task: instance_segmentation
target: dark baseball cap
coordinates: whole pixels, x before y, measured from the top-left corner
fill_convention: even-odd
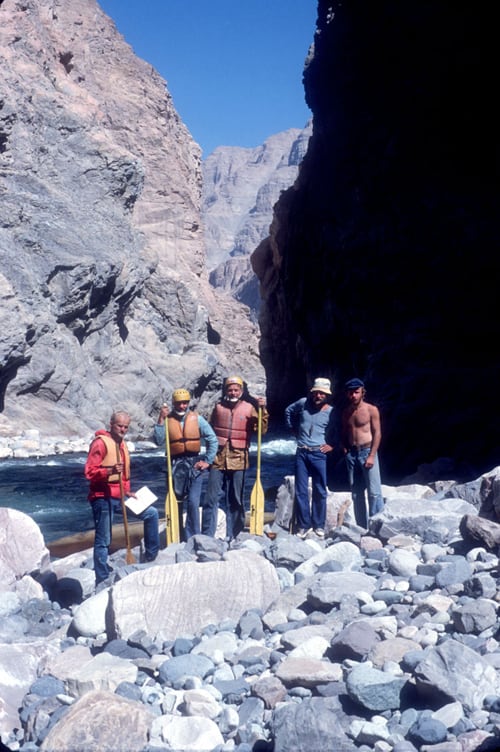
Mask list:
[[[354,390],[360,388],[364,388],[364,383],[361,379],[357,378],[352,378],[346,382],[345,385],[345,389],[348,390]]]

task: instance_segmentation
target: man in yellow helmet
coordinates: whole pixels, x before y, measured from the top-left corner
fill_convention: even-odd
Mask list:
[[[155,442],[160,446],[165,446],[165,421],[167,421],[172,463],[172,476],[175,483],[182,473],[185,480],[183,489],[176,488],[176,495],[179,501],[187,499],[186,520],[182,538],[186,540],[192,536],[200,533],[199,507],[203,480],[207,476],[209,468],[215,457],[218,445],[216,435],[208,422],[195,411],[188,408],[192,396],[186,388],[175,389],[172,395],[172,409],[166,404],[162,405],[154,431]],[[205,455],[201,451],[202,439],[206,445]],[[182,514],[178,517],[182,527]]]
[[[243,493],[245,471],[249,466],[249,448],[252,435],[257,429],[258,421],[258,407],[262,408],[262,434],[266,433],[268,425],[268,415],[263,397],[253,398],[244,394],[244,382],[240,375],[226,377],[223,386],[223,395],[221,400],[213,409],[211,420],[218,442],[218,451],[210,471],[203,509],[202,532],[214,536],[216,531],[219,500],[222,491],[225,491],[227,537],[232,540],[243,530],[245,522],[245,511]]]

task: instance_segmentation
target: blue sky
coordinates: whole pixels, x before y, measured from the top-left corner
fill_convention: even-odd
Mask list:
[[[302,79],[304,61],[314,36],[317,6],[316,0],[98,0],[101,7],[114,21],[118,29],[139,56],[152,64],[167,82],[167,86],[179,115],[203,150],[203,158],[220,145],[252,147],[259,145],[269,136],[292,127],[303,128],[311,114],[305,103]]]

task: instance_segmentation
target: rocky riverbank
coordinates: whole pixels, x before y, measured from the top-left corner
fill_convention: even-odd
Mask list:
[[[43,435],[38,429],[29,429],[17,435],[5,437],[0,435],[0,459],[23,459],[33,457],[42,457],[88,451],[90,441],[92,437],[92,434],[84,438],[76,436],[70,438],[53,436],[51,437]]]
[[[78,436],[66,437],[45,435],[37,429],[24,430],[20,435],[5,437],[0,436],[0,459],[20,459],[45,457],[75,453],[87,453],[94,434],[90,432],[86,437]],[[130,450],[157,447],[152,441],[127,441]]]
[[[0,662],[2,666],[0,730],[4,746],[24,752],[157,752],[171,750],[226,752],[318,752],[322,750],[374,752],[470,752],[500,748],[500,636],[497,629],[500,526],[492,518],[500,500],[500,468],[462,487],[452,482],[384,488],[386,507],[364,531],[352,521],[346,494],[329,494],[327,538],[301,540],[287,532],[294,480],[288,477],[278,493],[275,521],[262,538],[244,533],[232,542],[200,536],[162,550],[154,564],[141,563],[141,547],[133,549],[138,563],[125,565],[124,550],[112,555],[113,575],[95,591],[90,549],[52,562],[39,530],[30,518],[14,510],[0,509],[0,529],[5,538],[0,549]]]

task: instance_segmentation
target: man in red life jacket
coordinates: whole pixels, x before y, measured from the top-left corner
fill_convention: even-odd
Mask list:
[[[222,490],[226,494],[226,534],[229,539],[233,539],[243,530],[245,523],[245,511],[243,493],[245,472],[249,465],[249,448],[252,435],[257,429],[258,421],[258,407],[262,408],[262,434],[266,433],[268,425],[268,415],[263,397],[244,399],[244,383],[242,378],[236,375],[226,378],[223,387],[223,397],[213,410],[210,422],[216,434],[219,448],[210,471],[202,515],[202,533],[214,536],[216,531],[219,500]]]
[[[120,475],[122,480],[123,492],[125,496],[134,496],[130,489],[130,458],[128,448],[124,439],[130,425],[130,416],[125,412],[119,411],[112,414],[109,431],[98,429],[90,447],[84,470],[85,476],[90,482],[88,499],[91,504],[95,528],[94,553],[94,567],[97,585],[108,577],[111,571],[107,561],[108,557],[114,514],[121,511],[121,496]],[[144,521],[145,561],[153,561],[157,556],[159,548],[159,535],[158,512],[153,505],[136,517]]]

